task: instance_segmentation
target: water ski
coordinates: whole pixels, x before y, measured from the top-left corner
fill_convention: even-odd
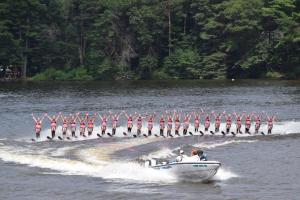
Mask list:
[[[204,134],[201,130],[200,133],[202,137]]]
[[[60,136],[57,137],[61,140],[62,140],[64,139]]]
[[[188,133],[191,135],[193,135],[193,133],[191,132]]]
[[[51,140],[53,139],[49,136],[47,136],[48,141],[49,140]]]
[[[101,138],[103,137],[99,134],[96,135],[100,138]]]
[[[214,135],[215,133],[212,131],[209,132]]]
[[[230,133],[234,136],[235,136],[237,135],[233,132]]]
[[[125,132],[122,133],[124,134],[122,135],[127,136],[127,133]]]
[[[110,133],[107,133],[108,136],[112,137],[114,136]]]
[[[265,135],[265,133],[263,132],[260,133],[263,135]]]
[[[220,132],[225,136],[227,134],[223,131]]]

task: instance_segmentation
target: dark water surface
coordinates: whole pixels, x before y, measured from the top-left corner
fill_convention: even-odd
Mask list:
[[[0,199],[157,199],[294,199],[300,199],[300,174],[299,170],[300,160],[300,82],[290,81],[242,80],[244,81],[143,81],[121,82],[68,82],[14,83],[0,82],[0,116],[1,120],[0,133]],[[49,121],[44,124],[42,134],[42,141],[34,143],[29,140],[33,137],[33,121],[30,114],[55,113],[96,112],[105,113],[109,110],[116,112],[122,111],[148,113],[154,112],[161,113],[166,110],[181,110],[187,112],[201,109],[219,112],[253,112],[265,112],[269,114],[277,114],[279,121],[274,127],[274,134],[270,136],[219,136],[191,136],[172,139],[140,138],[136,139],[119,137],[98,139],[94,135],[89,139],[81,139],[77,141],[46,141],[45,137],[49,134]],[[169,174],[146,169],[135,162],[136,158],[174,158],[180,147],[187,152],[196,147],[204,148],[210,160],[217,160],[222,163],[222,167],[212,181],[201,183],[181,182]],[[125,130],[126,120],[122,116],[118,136]],[[98,119],[94,134],[99,132],[100,123]],[[262,131],[266,131],[266,125],[262,124]],[[225,128],[223,123],[221,129]]]

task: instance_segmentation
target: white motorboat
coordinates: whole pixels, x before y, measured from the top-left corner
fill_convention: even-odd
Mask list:
[[[156,160],[151,160],[146,162],[146,166],[151,167],[158,170],[167,170],[171,173],[175,175],[179,180],[193,182],[198,182],[211,179],[217,172],[219,168],[221,165],[221,163],[217,161],[207,161],[185,162],[173,162],[169,163],[165,162],[158,164],[157,165]]]

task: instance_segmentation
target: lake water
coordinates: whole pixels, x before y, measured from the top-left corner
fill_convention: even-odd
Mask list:
[[[0,133],[0,199],[64,199],[192,199],[300,199],[300,174],[299,170],[300,160],[300,81],[238,80],[236,81],[145,81],[115,82],[60,82],[22,83],[0,82],[0,116],[1,120]],[[37,142],[30,141],[34,136],[34,124],[30,114],[34,113],[38,115],[46,112],[50,115],[60,112],[66,114],[78,112],[92,112],[106,113],[110,110],[115,113],[125,110],[129,113],[161,113],[166,110],[173,111],[174,109],[185,112],[192,112],[201,108],[209,111],[222,112],[265,112],[269,114],[276,114],[279,120],[274,124],[273,135],[239,135],[235,137],[227,134],[224,138],[221,134],[212,135],[208,133],[202,137],[198,135],[165,139],[153,137],[143,138],[122,137],[122,133],[126,126],[126,119],[122,116],[116,136],[112,138],[106,137],[97,139],[96,133],[100,133],[100,120],[96,121],[95,131],[91,137],[60,141],[47,141],[46,136],[50,135],[49,122],[44,120],[41,140]],[[181,148],[188,152],[195,148],[202,148],[211,160],[218,160],[223,164],[216,176],[209,181],[193,183],[188,180],[180,181],[173,175],[166,172],[146,168],[137,163],[137,159],[147,159],[154,158],[173,159]],[[265,120],[260,130],[267,132]],[[153,132],[158,133],[157,122]],[[58,135],[61,135],[61,127],[58,127]],[[224,130],[224,122],[220,130]],[[213,120],[210,128],[213,130]]]

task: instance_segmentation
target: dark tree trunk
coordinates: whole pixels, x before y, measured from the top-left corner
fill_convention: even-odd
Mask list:
[[[23,64],[22,73],[22,77],[25,79],[27,76],[27,69],[28,57],[27,53],[28,49],[28,39],[26,36],[25,43],[25,56],[23,53]]]
[[[171,53],[171,44],[172,46],[171,41],[171,6],[169,0],[168,2],[168,22],[169,32],[168,43],[169,57]]]
[[[185,15],[184,18],[184,23],[183,32],[185,36],[186,33],[186,27],[187,15]]]

